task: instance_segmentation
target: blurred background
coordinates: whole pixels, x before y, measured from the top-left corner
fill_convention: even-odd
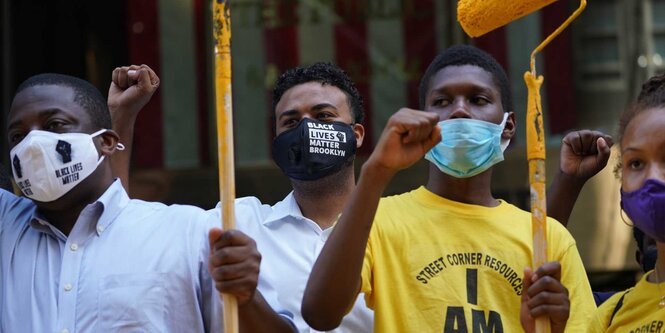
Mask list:
[[[533,14],[478,39],[467,39],[456,21],[456,0],[232,0],[233,76],[237,196],[255,195],[266,203],[276,203],[290,191],[289,182],[271,161],[270,148],[274,133],[270,106],[272,86],[279,74],[290,67],[324,60],[338,64],[352,76],[365,100],[367,137],[358,159],[366,158],[390,115],[403,106],[417,108],[417,86],[421,75],[436,54],[452,44],[471,43],[491,53],[505,68],[511,79],[519,131],[506,154],[506,161],[498,165],[494,179],[494,194],[528,210],[529,193],[525,152],[525,129],[526,89],[522,78],[531,50],[578,6],[578,1],[561,0]],[[158,73],[163,83],[149,105],[141,113],[136,126],[131,185],[133,197],[172,203],[188,203],[210,208],[218,201],[215,140],[211,21],[209,0],[1,0],[2,60],[0,91],[3,165],[7,165],[6,116],[16,86],[30,75],[45,72],[58,72],[85,78],[107,94],[113,68],[130,64],[148,64]],[[548,147],[548,175],[557,171],[561,138],[570,130],[588,128],[615,134],[619,115],[634,98],[644,80],[665,68],[665,0],[591,0],[582,16],[544,51],[538,60],[539,72],[547,78],[542,92]],[[631,229],[619,217],[619,183],[612,172],[617,158],[614,151],[609,166],[585,186],[569,224],[596,290],[632,286],[637,273]],[[386,194],[401,193],[425,183],[427,165],[423,162],[397,175]]]

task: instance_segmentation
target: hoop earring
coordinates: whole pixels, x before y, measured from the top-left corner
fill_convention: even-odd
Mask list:
[[[634,227],[634,224],[632,223],[628,223],[624,217],[624,212],[623,208],[620,208],[620,215],[621,219],[625,225],[626,225],[630,227]]]

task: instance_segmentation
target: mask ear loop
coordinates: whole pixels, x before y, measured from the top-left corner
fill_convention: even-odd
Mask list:
[[[505,139],[501,138],[500,141],[500,147],[502,152],[506,152],[505,151],[509,145],[511,140],[509,139]],[[504,116],[501,124],[500,125],[502,129],[501,132],[501,136],[507,122],[508,116],[509,116],[508,112],[504,112]]]
[[[624,212],[623,208],[620,208],[620,214],[621,220],[622,220],[624,224],[630,227],[634,227],[634,224],[632,223],[628,223],[624,217]]]

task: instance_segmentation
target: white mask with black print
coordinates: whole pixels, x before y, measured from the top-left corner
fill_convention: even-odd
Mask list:
[[[65,133],[61,134],[38,130],[30,131],[26,137],[10,151],[10,156],[14,179],[25,196],[40,202],[50,202],[58,199],[64,195],[94,172],[98,166],[104,159],[104,154],[100,157],[94,143],[93,138],[107,131],[107,129],[102,129],[92,134],[80,133]],[[118,144],[119,149],[125,149],[122,145]]]

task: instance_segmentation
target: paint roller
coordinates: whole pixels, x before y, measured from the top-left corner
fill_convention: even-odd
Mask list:
[[[526,119],[527,137],[527,155],[529,167],[529,178],[531,197],[532,226],[533,236],[533,267],[539,267],[547,261],[546,197],[545,184],[545,142],[542,110],[541,105],[540,88],[544,81],[543,76],[537,76],[536,71],[535,59],[536,55],[577,18],[586,6],[586,0],[581,0],[578,9],[559,27],[532,51],[530,58],[530,71],[525,72],[524,77],[528,90],[527,115]],[[465,32],[472,37],[477,37],[509,23],[544,7],[557,0],[521,0],[508,2],[504,0],[459,0],[458,5],[458,19]],[[550,332],[550,321],[546,318],[541,317],[536,319],[536,333]]]

